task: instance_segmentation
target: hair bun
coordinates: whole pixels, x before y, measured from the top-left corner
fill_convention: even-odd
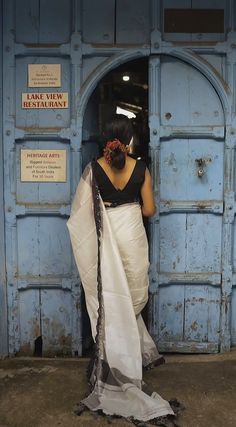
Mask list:
[[[114,139],[113,141],[108,141],[106,144],[104,151],[104,156],[106,161],[111,167],[115,167],[117,169],[121,169],[124,167],[125,163],[125,156],[126,150],[125,145],[121,143],[118,139]]]

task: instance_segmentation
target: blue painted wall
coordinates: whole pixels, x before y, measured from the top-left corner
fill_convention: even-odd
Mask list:
[[[2,33],[3,5],[1,0],[0,2],[0,43],[0,50],[1,54],[0,59],[0,219],[0,284],[0,356],[4,356],[8,354],[8,343],[7,310],[6,278],[5,261],[5,245],[4,222],[4,208],[3,185],[4,184],[3,177],[3,146],[2,113],[3,109],[2,108],[3,99],[2,92],[3,83],[2,64],[2,54],[3,50],[2,41]]]
[[[9,354],[34,354],[37,339],[42,338],[42,355],[82,355],[82,321],[80,281],[75,267],[66,225],[71,203],[83,166],[97,149],[96,140],[92,148],[93,135],[99,128],[99,108],[93,91],[103,77],[121,64],[133,59],[146,57],[149,64],[149,117],[151,166],[158,209],[157,215],[150,222],[150,253],[151,259],[150,282],[149,329],[162,351],[214,352],[227,350],[236,343],[235,195],[236,69],[236,10],[233,0],[220,1],[156,0],[70,0],[25,0],[20,2],[2,0],[3,4],[3,73],[4,79],[1,117],[0,166],[4,165],[4,182],[1,176],[0,194],[0,355],[7,352],[7,337]],[[67,154],[67,181],[63,183],[23,183],[20,178],[20,152],[25,149],[64,149]],[[165,33],[163,26],[164,7],[193,8],[224,8],[225,32],[204,34]],[[69,92],[69,108],[60,110],[25,110],[21,108],[21,93],[37,91]],[[27,82],[28,64],[60,63],[62,72],[62,84],[59,89],[29,88]],[[7,299],[6,303],[5,260],[7,272]],[[7,307],[8,311],[8,334],[7,329]]]

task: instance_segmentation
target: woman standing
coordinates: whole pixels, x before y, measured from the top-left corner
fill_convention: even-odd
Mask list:
[[[163,358],[159,354],[153,341],[148,332],[142,319],[141,312],[148,300],[148,244],[142,216],[152,216],[156,212],[150,174],[144,163],[129,156],[129,150],[133,134],[132,124],[126,116],[116,114],[107,126],[104,155],[87,166],[80,181],[73,203],[71,215],[68,224],[75,258],[85,292],[86,304],[91,323],[92,333],[96,346],[96,352],[90,382],[92,390],[88,397],[81,402],[92,411],[102,410],[104,414],[121,416],[136,421],[163,422],[163,417],[174,418],[174,413],[168,402],[164,400],[155,392],[149,393],[145,392],[145,385],[142,380],[142,368],[163,362]]]

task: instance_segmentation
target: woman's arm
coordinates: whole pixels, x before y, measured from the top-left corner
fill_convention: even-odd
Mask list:
[[[141,188],[142,208],[142,214],[145,216],[149,217],[154,215],[156,211],[156,208],[154,199],[154,195],[152,185],[152,181],[151,176],[147,168],[146,167],[144,183]]]

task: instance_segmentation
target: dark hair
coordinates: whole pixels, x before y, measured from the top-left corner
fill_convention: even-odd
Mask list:
[[[121,143],[125,145],[125,146],[129,144],[131,139],[133,135],[133,128],[132,123],[128,117],[122,114],[115,114],[111,119],[106,125],[104,134],[105,138],[105,142],[115,140],[113,139],[118,139]],[[122,169],[125,165],[125,153],[119,149],[115,149],[111,154],[111,166],[117,169]]]
[[[125,165],[125,161],[126,157],[125,158],[125,153],[118,148],[117,148],[110,154],[111,160],[110,165],[115,168],[118,169],[123,169]]]

